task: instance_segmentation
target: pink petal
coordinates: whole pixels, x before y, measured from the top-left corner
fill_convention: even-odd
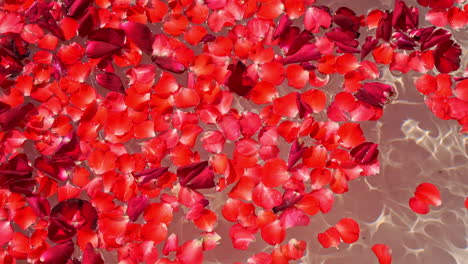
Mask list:
[[[2,234],[0,237],[0,247],[4,247],[2,246],[10,242],[13,237],[13,229],[12,229],[10,221],[6,221],[0,220],[0,234]]]
[[[139,23],[131,21],[121,23],[120,28],[124,30],[127,37],[135,43],[140,49],[149,54],[153,53],[152,52],[153,36],[151,31],[146,25]]]
[[[14,33],[21,33],[22,30],[24,25],[22,17],[20,14],[12,12],[6,12],[2,10],[1,12],[0,10],[0,34],[9,33],[9,32]]]
[[[302,157],[303,153],[305,150],[303,143],[296,139],[292,144],[290,150],[288,160],[288,172]]]
[[[279,216],[279,219],[282,226],[286,229],[293,227],[300,226],[308,226],[310,221],[310,220],[309,216],[305,215],[302,210],[297,209],[297,208],[292,207],[287,209]]]
[[[304,18],[304,25],[307,30],[313,33],[318,33],[321,27],[322,28],[329,28],[331,24],[332,20],[331,16],[328,12],[323,9],[316,7],[311,7],[306,10]]]

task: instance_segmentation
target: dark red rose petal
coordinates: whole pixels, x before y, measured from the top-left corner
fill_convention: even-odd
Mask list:
[[[126,93],[121,80],[117,75],[113,73],[107,72],[107,73],[96,74],[96,82],[100,85],[108,90],[122,93]]]
[[[104,264],[104,260],[102,258],[101,254],[96,252],[93,247],[90,243],[88,243],[83,253],[82,262],[82,264]]]
[[[69,0],[65,2],[67,10],[68,8],[67,15],[73,18],[78,19],[82,17],[93,3],[93,1],[91,0]]]
[[[143,171],[135,175],[135,177],[140,178],[142,178],[140,182],[140,185],[142,185],[152,180],[157,179],[162,176],[168,171],[168,167],[162,167],[160,168],[151,168]]]
[[[185,65],[172,58],[159,56],[153,56],[152,59],[154,63],[155,63],[161,68],[168,71],[180,74],[181,73],[183,73],[186,69]]]
[[[359,100],[379,108],[382,108],[388,101],[390,97],[394,94],[394,90],[392,86],[385,84],[374,82],[370,82],[362,85],[361,89],[354,96]]]
[[[90,40],[103,42],[117,46],[121,48],[124,46],[125,40],[125,33],[124,31],[120,29],[107,28],[103,28],[93,32],[88,35],[88,39]]]
[[[321,54],[318,49],[316,45],[311,43],[307,43],[298,50],[298,51],[291,55],[284,58],[283,61],[284,64],[290,64],[295,63],[306,62],[319,59],[321,56]]]
[[[55,245],[46,250],[40,257],[39,259],[39,263],[44,264],[50,264],[67,263],[74,251],[74,245],[72,241],[69,241],[64,243]]]
[[[108,43],[101,41],[89,41],[87,42],[86,51],[85,49],[86,55],[90,58],[99,58],[112,55],[120,51],[121,47],[113,44]]]
[[[142,213],[149,204],[149,200],[147,196],[143,195],[141,196],[133,197],[128,201],[127,214],[132,221],[136,221],[141,213]]]
[[[16,106],[8,110],[4,111],[0,114],[0,126],[1,124],[3,130],[10,130],[15,127],[19,125],[20,125],[21,122],[24,122],[26,115],[32,111],[35,108],[33,104],[29,103],[25,104],[24,104]]]
[[[454,42],[454,41],[450,40],[442,43],[438,45],[434,53],[435,65],[439,72],[444,73],[449,73],[458,69],[460,66],[461,59],[460,58],[462,51],[459,45]]]
[[[152,52],[153,36],[151,31],[146,25],[139,23],[131,21],[121,23],[120,28],[124,30],[127,37],[135,43],[140,49],[149,54],[153,53]]]
[[[248,94],[253,88],[254,84],[250,77],[246,76],[247,66],[240,61],[238,61],[235,65],[233,64],[229,65],[228,70],[231,70],[228,79],[227,77],[226,86],[240,96],[244,96]]]
[[[370,164],[374,163],[377,159],[378,155],[378,144],[377,144],[370,142],[365,142],[353,148],[350,152],[354,159],[358,164]]]
[[[208,167],[208,163],[206,160],[202,162],[194,163],[184,166],[179,167],[177,170],[177,176],[179,177],[181,185],[193,189],[204,189],[211,188],[215,186],[214,179],[214,174],[211,168]]]

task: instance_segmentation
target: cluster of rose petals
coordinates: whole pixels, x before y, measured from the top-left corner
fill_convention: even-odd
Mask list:
[[[309,225],[311,216],[332,210],[335,195],[347,192],[350,181],[379,172],[378,145],[366,140],[359,122],[378,120],[396,91],[393,85],[381,79],[382,66],[388,66],[391,71],[424,73],[414,84],[426,97],[427,106],[440,118],[457,120],[468,131],[466,78],[449,75],[460,68],[461,47],[452,39],[451,32],[442,28],[444,15],[454,28],[464,27],[464,11],[454,11],[454,1],[419,1],[421,5],[433,8],[428,17],[437,27],[419,28],[419,10],[397,0],[393,10],[374,10],[361,15],[346,7],[333,10],[316,0],[171,0],[167,1],[153,0],[82,0],[46,1],[4,0],[0,6],[0,209],[0,263],[13,263],[23,260],[33,263],[104,263],[102,252],[114,254],[120,263],[203,263],[205,251],[213,250],[222,239],[232,243],[233,249],[246,250],[258,238],[273,246],[271,251],[254,254],[246,263],[285,263],[302,258],[307,247],[305,241],[293,239],[284,242],[290,228]],[[354,242],[359,238],[359,224],[345,217],[338,224],[317,236],[325,247]],[[183,241],[171,228],[176,212],[200,231],[198,236]],[[439,205],[429,187],[424,184],[409,205],[420,214],[428,204]],[[223,191],[229,197],[217,211],[206,194]],[[382,263],[391,263],[390,249],[377,245],[372,248]],[[232,223],[228,238],[217,235],[216,228],[221,218]],[[339,93],[331,94],[328,82],[332,76],[340,76],[343,80]],[[289,143],[289,149],[279,149],[281,142]],[[457,84],[452,93],[452,78]]]

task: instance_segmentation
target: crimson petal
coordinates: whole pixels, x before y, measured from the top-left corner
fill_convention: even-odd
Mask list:
[[[181,185],[188,187],[192,189],[204,189],[211,188],[215,186],[214,179],[214,174],[212,170],[208,167],[208,161],[199,162],[179,167],[177,170],[177,175],[179,178]]]
[[[8,110],[1,113],[0,114],[0,125],[2,126],[3,130],[10,130],[18,125],[25,120],[26,115],[30,112],[35,108],[33,104],[29,103],[25,104],[24,104],[16,106]]]
[[[66,7],[68,10],[67,15],[75,19],[78,19],[82,17],[93,3],[93,1],[91,0],[67,0],[69,1],[65,1]]]
[[[121,47],[119,46],[108,43],[101,41],[89,41],[87,42],[86,51],[85,49],[86,55],[90,58],[99,58],[112,55],[120,51]]]
[[[418,17],[419,13],[417,8],[413,8],[411,9],[407,7],[404,1],[395,1],[395,2],[392,19],[392,26],[396,29],[405,31],[405,30],[417,28],[418,24]]]
[[[101,254],[96,252],[93,247],[90,243],[88,243],[85,248],[83,255],[81,264],[103,264],[104,262],[104,260],[102,258]]]
[[[346,30],[358,31],[360,26],[360,21],[359,17],[357,17],[355,12],[350,9],[345,7],[342,7],[337,10],[335,15],[333,18],[334,23]]]
[[[152,50],[153,36],[151,31],[146,25],[139,23],[131,21],[127,21],[129,22],[121,23],[120,28],[124,30],[127,37],[133,41],[140,49],[149,54],[151,54]]]
[[[125,38],[125,33],[124,31],[120,29],[107,28],[103,28],[98,30],[97,30],[89,34],[88,39],[92,40],[97,41],[105,42],[119,47],[123,47],[124,46]]]
[[[27,197],[26,200],[37,216],[42,217],[47,216],[50,214],[50,210],[51,210],[49,202],[47,199],[37,196],[33,196],[31,197]]]
[[[290,64],[294,63],[305,62],[319,59],[321,56],[321,54],[318,49],[316,45],[312,43],[308,43],[303,46],[295,53],[292,55],[288,56],[283,59],[283,63],[286,64]]]
[[[78,229],[84,228],[95,229],[97,225],[97,218],[98,218],[96,209],[92,206],[90,202],[84,200],[78,199],[68,199],[57,204],[52,210],[51,214],[51,218],[55,218],[64,221],[65,223]]]
[[[67,175],[63,169],[58,166],[57,165],[54,161],[47,158],[43,156],[39,156],[41,157],[36,158],[34,166],[38,169],[47,174],[54,179],[63,181],[67,179]]]
[[[142,185],[152,180],[157,179],[162,176],[168,171],[168,167],[163,167],[159,168],[151,168],[143,171],[134,176],[138,178],[142,177],[142,180],[140,181],[140,185]]]
[[[155,63],[161,68],[168,71],[180,74],[181,73],[183,73],[186,69],[185,65],[172,58],[168,57],[158,56],[153,56],[152,59],[154,63]]]
[[[392,13],[390,13],[387,11],[386,11],[380,21],[377,28],[376,33],[376,37],[379,38],[380,38],[388,42],[390,40],[392,33]]]
[[[373,36],[370,36],[366,37],[365,41],[361,48],[361,60],[362,60],[377,46],[378,42],[378,40],[377,39],[372,37]]]
[[[226,86],[234,92],[240,96],[244,96],[248,94],[252,90],[254,86],[253,82],[249,76],[245,76],[247,69],[246,65],[239,61],[235,65],[233,64],[229,65],[228,68],[231,72],[228,77],[226,82]]]
[[[286,56],[289,56],[295,53],[301,49],[307,42],[313,39],[314,39],[314,35],[308,31],[306,30],[304,30],[296,37],[289,48],[287,54],[286,52]]]
[[[305,150],[303,143],[301,143],[297,138],[292,144],[291,148],[290,149],[288,160],[288,171],[301,159],[302,155]]]
[[[376,107],[381,108],[388,102],[389,98],[394,94],[394,90],[392,86],[385,84],[374,82],[370,82],[362,85],[360,89],[355,95],[356,98],[361,101],[367,103]]]
[[[273,34],[273,39],[276,39],[280,37],[292,24],[292,22],[287,15],[283,15],[280,19],[276,28]]]
[[[117,92],[121,93],[125,93],[125,90],[122,83],[121,79],[116,74],[109,72],[105,72],[107,73],[96,74],[96,82],[101,86],[107,89],[108,90]]]
[[[128,201],[127,214],[132,221],[136,221],[141,213],[142,213],[149,204],[149,200],[147,196],[143,195],[141,196],[133,197]]]
[[[60,243],[65,242],[70,240],[75,236],[77,232],[75,228],[64,221],[57,219],[53,218],[49,220],[48,233],[48,238],[52,241],[56,243]]]
[[[18,154],[8,161],[0,166],[0,187],[4,188],[8,188],[10,191],[28,195],[31,195],[35,185],[36,185],[36,180],[32,178],[32,167],[29,166],[27,156],[24,154]]]
[[[444,73],[448,73],[457,70],[460,66],[461,59],[460,58],[462,51],[459,45],[452,40],[448,40],[438,45],[434,53],[435,65],[439,72]]]
[[[50,264],[67,263],[74,251],[74,246],[73,242],[69,241],[64,243],[55,245],[49,248],[40,256],[39,263],[46,264]]]
[[[353,148],[350,152],[354,159],[356,163],[365,165],[374,163],[377,159],[378,155],[378,144],[377,144],[370,142],[365,142]]]

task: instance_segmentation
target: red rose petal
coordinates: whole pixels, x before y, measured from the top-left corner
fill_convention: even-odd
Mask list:
[[[359,238],[360,229],[359,226],[353,219],[349,218],[342,218],[335,226],[335,227],[338,231],[343,242],[351,244],[352,243],[356,242]]]
[[[332,227],[328,229],[323,233],[319,233],[317,237],[321,245],[325,248],[336,247],[336,248],[339,246],[340,242],[340,234],[337,230],[336,228]]]
[[[434,185],[430,183],[423,183],[419,185],[418,185],[415,192],[415,197],[422,201],[423,201],[428,204],[430,204],[434,206],[440,206],[442,203],[440,193],[437,187]]]
[[[412,210],[416,213],[421,214],[427,214],[429,211],[430,210],[428,204],[427,204],[422,200],[417,197],[413,197],[409,199],[409,205]]]
[[[372,250],[377,257],[379,261],[379,264],[391,264],[392,262],[392,257],[391,250],[387,245],[383,244],[376,244],[372,246]]]

